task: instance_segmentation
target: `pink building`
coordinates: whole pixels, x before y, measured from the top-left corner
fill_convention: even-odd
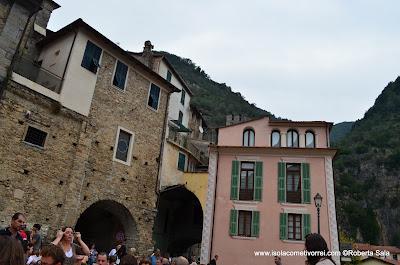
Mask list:
[[[304,238],[308,233],[317,232],[317,211],[313,198],[318,192],[323,198],[320,213],[320,231],[327,242],[330,250],[339,250],[336,218],[332,163],[336,150],[330,148],[329,135],[332,124],[325,122],[308,122],[274,121],[264,118],[240,123],[219,129],[218,144],[210,148],[209,177],[207,200],[202,239],[201,263],[206,265],[215,254],[219,255],[218,264],[240,265],[247,264],[274,264],[274,256],[257,256],[256,251],[304,251]],[[297,256],[282,256],[283,264],[304,264],[305,257]]]

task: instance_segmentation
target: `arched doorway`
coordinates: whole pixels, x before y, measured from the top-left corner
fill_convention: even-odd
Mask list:
[[[154,226],[153,233],[153,238],[156,243],[156,247],[160,249],[163,254],[168,252],[171,256],[184,255],[199,255],[197,246],[201,243],[202,236],[203,214],[200,202],[196,196],[183,185],[177,185],[165,189],[160,195],[157,215]]]
[[[134,246],[137,233],[134,220],[128,209],[123,205],[117,202],[110,200],[102,200],[93,204],[84,211],[80,216],[75,226],[75,230],[81,232],[83,241],[88,244],[95,243],[97,251],[108,251],[113,248],[116,242],[123,241],[128,246]]]

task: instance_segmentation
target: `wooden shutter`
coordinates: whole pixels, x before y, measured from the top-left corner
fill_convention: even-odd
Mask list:
[[[256,201],[260,201],[262,200],[262,196],[263,178],[263,162],[256,162],[255,165],[255,176],[254,195],[254,200]]]
[[[288,214],[286,213],[280,213],[280,239],[283,240],[287,239],[287,228]]]
[[[239,161],[233,160],[232,162],[232,166],[231,173],[232,171],[231,178],[231,197],[230,195],[231,200],[237,200],[238,198],[238,192],[239,170]]]
[[[259,237],[259,229],[260,217],[259,211],[252,211],[252,219],[251,236],[254,237]]]
[[[302,217],[303,220],[302,221],[303,224],[302,225],[303,230],[302,232],[303,240],[305,240],[305,236],[311,233],[311,223],[310,214],[303,214]]]
[[[232,209],[230,211],[230,223],[229,234],[232,236],[236,236],[237,234],[238,226],[237,221],[238,223],[238,210]]]
[[[279,162],[278,165],[278,202],[286,202],[286,164],[282,162]]]
[[[307,163],[302,163],[302,203],[305,203],[310,204],[311,202],[310,180],[310,165]]]

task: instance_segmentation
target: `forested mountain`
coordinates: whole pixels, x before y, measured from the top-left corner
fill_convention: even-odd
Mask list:
[[[345,231],[348,236],[359,241],[374,243],[389,244],[400,246],[400,137],[400,78],[398,77],[394,82],[390,82],[378,97],[375,102],[362,119],[355,122],[351,131],[337,145],[340,151],[335,160],[334,165],[336,188],[338,217],[341,231]]]
[[[369,109],[363,118],[355,122],[343,122],[334,126],[331,135],[331,141],[339,150],[334,162],[335,183],[339,230],[343,239],[363,242],[400,245],[400,102],[400,77],[395,82],[390,82],[376,100],[374,106]],[[233,92],[231,88],[224,83],[220,84],[211,80],[204,70],[189,59],[185,59],[169,53],[162,52],[182,77],[194,93],[192,104],[202,111],[210,127],[224,126],[226,114],[244,114],[249,117],[259,117],[265,115],[275,118],[273,114],[259,108],[245,100],[239,92]]]
[[[218,83],[210,79],[206,72],[189,59],[184,58],[165,52],[159,52],[165,55],[168,60],[185,81],[186,83],[195,95],[190,103],[202,112],[205,119],[210,127],[216,127],[225,125],[225,119],[227,114],[241,114],[251,118],[255,118],[267,115],[274,119],[276,117],[269,112],[261,109],[250,103],[242,96],[240,92],[233,92],[231,88],[224,83]]]
[[[334,125],[331,131],[330,136],[330,140],[331,144],[334,144],[338,142],[344,138],[351,130],[354,123],[355,122],[342,122]]]

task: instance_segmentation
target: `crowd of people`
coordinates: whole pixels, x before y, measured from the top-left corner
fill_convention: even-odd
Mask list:
[[[27,232],[26,225],[26,219],[24,213],[15,213],[11,218],[10,226],[0,230],[0,265],[104,265],[197,265],[196,261],[196,257],[187,258],[182,256],[172,258],[168,256],[162,257],[158,248],[150,256],[138,256],[134,248],[127,249],[124,244],[118,243],[109,253],[97,251],[94,243],[89,247],[82,239],[80,233],[74,231],[73,227],[64,227],[58,231],[54,240],[49,244],[43,244],[42,236],[40,232],[41,228],[41,224],[34,224],[31,230]]]
[[[104,265],[197,265],[196,261],[196,257],[187,258],[182,256],[172,258],[167,255],[163,257],[157,248],[150,256],[137,256],[134,247],[128,250],[124,244],[120,243],[108,253],[97,251],[94,244],[89,248],[83,240],[79,232],[75,232],[72,227],[65,227],[58,231],[54,240],[49,244],[43,244],[40,232],[41,228],[41,224],[34,224],[31,231],[26,231],[26,219],[24,214],[20,213],[15,213],[11,218],[10,226],[0,230],[0,265]],[[321,235],[317,234],[308,234],[305,239],[305,250],[311,251],[328,253],[327,243]],[[334,265],[335,263],[330,256],[318,256],[309,255],[306,261],[306,265]],[[215,255],[208,265],[217,265],[218,255]],[[275,257],[275,265],[286,265],[279,257]]]

